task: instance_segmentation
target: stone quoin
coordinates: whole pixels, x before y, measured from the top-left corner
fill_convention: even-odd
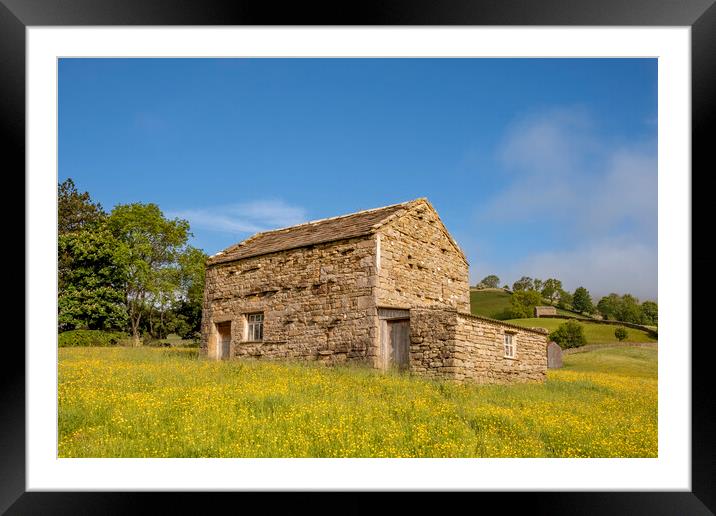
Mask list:
[[[463,382],[496,383],[545,380],[547,367],[547,338],[545,330],[525,328],[470,314],[468,261],[426,198],[259,233],[207,259],[202,326],[201,354],[215,359],[242,358],[309,360],[332,364],[348,362],[365,363],[381,370],[396,368],[427,377]]]

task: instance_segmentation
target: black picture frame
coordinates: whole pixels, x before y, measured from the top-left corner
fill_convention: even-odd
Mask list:
[[[332,7],[295,1],[279,8],[270,2],[230,2],[175,0],[0,0],[0,107],[5,137],[3,143],[5,163],[14,163],[7,173],[25,171],[25,28],[31,26],[132,25],[413,25],[690,26],[692,38],[692,235],[706,235],[692,240],[692,277],[706,277],[715,262],[709,250],[711,181],[716,167],[712,143],[716,120],[716,10],[713,0],[602,0],[598,2],[584,0],[498,1],[450,0],[439,2],[424,0],[337,2]],[[715,403],[714,388],[711,379],[713,363],[708,358],[709,340],[705,339],[692,348],[692,490],[688,492],[572,492],[478,493],[481,501],[526,505],[531,513],[630,514],[711,514],[716,510]],[[7,366],[0,377],[0,511],[9,514],[117,514],[150,512],[150,501],[159,498],[165,512],[211,507],[206,502],[216,493],[199,493],[190,498],[187,493],[135,493],[25,492],[25,355],[23,347],[6,344],[3,357]],[[697,329],[702,330],[707,319],[707,303],[697,303],[694,295],[692,302],[692,342],[699,342]],[[375,509],[372,504],[340,502],[346,511],[361,512]],[[311,502],[311,511],[335,510],[334,502]],[[253,493],[222,494],[222,498],[241,496],[251,504]],[[423,495],[413,496],[403,505],[424,504]],[[302,492],[295,497],[306,498],[311,494]]]

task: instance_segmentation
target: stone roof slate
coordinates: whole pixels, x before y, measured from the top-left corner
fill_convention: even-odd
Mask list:
[[[213,265],[271,253],[339,240],[359,237],[371,234],[387,220],[418,203],[426,200],[421,198],[402,203],[358,212],[341,216],[318,220],[280,229],[258,233],[241,242],[230,247],[214,255],[207,260],[207,265]]]

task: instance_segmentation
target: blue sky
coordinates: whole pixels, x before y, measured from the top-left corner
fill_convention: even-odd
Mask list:
[[[119,203],[154,202],[169,216],[189,219],[193,233],[192,244],[212,254],[261,230],[427,197],[469,258],[472,284],[492,272],[508,285],[523,275],[561,278],[568,289],[585,286],[595,295],[630,292],[643,299],[657,299],[657,61],[653,59],[61,59],[59,65],[59,181],[70,177],[108,210]]]

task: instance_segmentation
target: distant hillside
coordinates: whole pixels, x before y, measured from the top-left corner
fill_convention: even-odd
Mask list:
[[[510,301],[512,293],[500,288],[498,289],[470,289],[471,312],[474,314],[501,320],[509,319],[511,316],[507,312],[511,307]],[[587,319],[587,317],[572,311],[557,309],[557,314]]]
[[[511,316],[506,313],[511,307],[510,303],[511,293],[501,289],[484,289],[482,290],[471,290],[470,295],[471,311],[473,314],[496,319],[507,319]]]

